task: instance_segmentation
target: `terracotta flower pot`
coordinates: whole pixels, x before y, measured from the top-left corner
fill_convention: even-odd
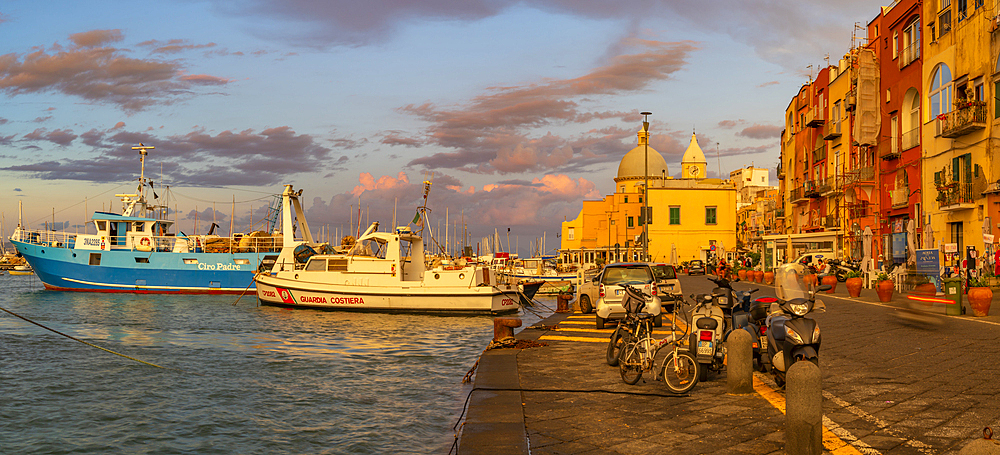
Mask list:
[[[742,269],[737,272],[738,277],[742,280],[745,280],[747,275],[747,271],[743,269]]]
[[[863,279],[859,277],[855,277],[851,278],[846,278],[845,284],[849,292],[849,294],[852,298],[856,298],[860,296],[861,290],[863,286]]]
[[[885,303],[891,301],[894,290],[894,282],[891,280],[884,280],[877,283],[876,290],[877,293],[881,302]]]
[[[773,285],[774,283],[774,272],[770,271],[765,271],[767,272],[763,272],[763,279],[765,284],[769,285]]]
[[[808,274],[804,275],[803,280],[805,285],[810,286],[815,286],[817,282],[817,275],[809,273],[811,274]]]
[[[740,278],[736,272],[731,272],[730,276],[730,280],[733,281],[734,281]]]
[[[991,304],[993,294],[991,288],[987,287],[974,287],[968,289],[967,296],[975,316],[980,317],[984,317],[988,315]]]
[[[835,293],[838,281],[835,275],[827,275],[822,278],[822,283],[820,284],[827,285],[827,284],[831,285],[831,289],[826,292],[829,294]]]
[[[935,296],[937,292],[936,286],[932,283],[924,283],[922,284],[918,284],[914,289],[913,294],[923,296]],[[930,302],[922,302],[922,305],[926,307],[931,307],[934,305]]]
[[[764,273],[765,272],[757,270],[759,271],[754,271],[754,281],[757,283],[762,283],[763,281],[763,277]]]

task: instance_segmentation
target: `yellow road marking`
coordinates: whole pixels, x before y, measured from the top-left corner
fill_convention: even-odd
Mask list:
[[[593,337],[594,338],[586,337],[575,337],[547,335],[544,335],[539,338],[541,340],[564,341],[594,342],[601,343],[607,343],[607,339],[603,338]]]
[[[840,454],[844,455],[853,454],[861,455],[861,452],[854,447],[842,440],[824,425],[822,432],[823,446],[829,451],[835,454]],[[779,410],[782,414],[786,414],[785,402],[784,397],[755,376],[754,375],[753,380],[754,389],[773,406]]]
[[[602,330],[594,329],[587,329],[571,327],[558,327],[557,329],[552,331],[556,333],[561,332],[584,332],[601,333],[606,334],[614,331],[610,329],[600,329]]]

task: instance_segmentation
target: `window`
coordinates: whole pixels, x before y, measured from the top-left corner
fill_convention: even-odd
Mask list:
[[[920,57],[920,21],[917,17],[904,29],[902,39],[901,48],[901,56],[900,67],[904,66],[916,60]]]
[[[136,257],[134,258],[136,263],[144,263],[148,264],[149,262],[149,258],[145,257]]]
[[[956,0],[956,11],[957,21],[960,22],[965,19],[966,19],[967,15],[967,0]]]
[[[910,88],[904,96],[904,100],[901,108],[902,114],[900,117],[902,134],[901,139],[901,147],[903,151],[920,145],[919,127],[920,123],[920,104],[919,93],[915,88]]]
[[[934,69],[930,90],[929,100],[931,108],[930,117],[928,120],[932,120],[941,114],[949,112],[952,104],[951,92],[952,88],[952,80],[950,70],[946,64],[940,64]]]
[[[89,258],[89,265],[94,266],[99,266],[101,263],[101,253],[90,253]]]
[[[669,209],[669,225],[679,225],[681,221],[680,220],[680,206],[670,206]]]
[[[639,224],[652,224],[652,207],[645,207],[645,216],[641,215],[640,214],[639,220]]]
[[[895,59],[898,57],[899,46],[898,45],[899,41],[898,40],[898,33],[897,31],[893,31],[892,44],[892,58]]]
[[[571,227],[567,229],[567,240],[575,240],[575,228]]]
[[[940,13],[939,18],[939,33],[938,37],[941,37],[947,34],[951,29],[951,13],[950,9]]]
[[[898,122],[899,118],[897,116],[893,116],[890,120],[890,144],[891,152],[895,154],[899,152],[899,141]]]
[[[951,232],[951,243],[957,244],[959,254],[962,254],[964,250],[963,245],[963,222],[953,222],[949,223]]]
[[[327,266],[326,259],[311,258],[308,262],[305,268],[305,271],[325,271]]]
[[[624,204],[625,203],[628,203],[628,197],[626,194],[623,199]]]
[[[973,83],[974,91],[974,97],[975,101],[985,101],[984,91],[983,78],[979,76],[979,78],[974,79]]]
[[[630,228],[634,227],[634,224],[633,217],[629,216],[628,218],[627,216],[627,227]]]
[[[705,225],[713,225],[717,224],[717,207],[706,207],[705,212]]]

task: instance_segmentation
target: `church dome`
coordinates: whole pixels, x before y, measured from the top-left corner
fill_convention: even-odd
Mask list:
[[[667,168],[667,163],[660,153],[651,147],[646,146],[646,138],[643,131],[639,131],[639,145],[627,153],[620,162],[616,180],[621,179],[633,178],[642,179],[647,165],[644,155],[648,149],[648,176],[658,178],[664,175],[669,175]]]

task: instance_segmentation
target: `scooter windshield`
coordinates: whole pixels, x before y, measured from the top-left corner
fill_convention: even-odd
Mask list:
[[[807,285],[804,282],[805,268],[802,264],[796,263],[789,263],[778,267],[775,271],[775,289],[778,298],[784,301],[799,298],[808,298],[809,296]]]

